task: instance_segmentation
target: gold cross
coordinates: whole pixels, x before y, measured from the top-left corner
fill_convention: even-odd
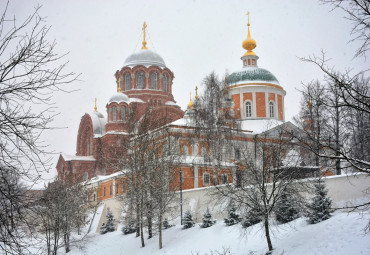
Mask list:
[[[198,92],[197,94],[198,89],[197,85],[195,89],[196,90],[196,94],[195,98],[197,101],[199,97],[198,96]]]
[[[248,26],[250,26],[249,22],[249,18],[250,12],[248,10],[247,14],[248,18]]]
[[[97,98],[95,98],[95,102],[94,111],[97,112]]]
[[[142,28],[143,32],[143,38],[144,36],[142,44],[142,49],[147,49],[146,44],[147,44],[146,39],[146,31],[147,25],[145,21]]]

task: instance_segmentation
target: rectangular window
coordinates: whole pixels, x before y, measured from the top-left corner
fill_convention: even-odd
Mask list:
[[[208,173],[204,173],[203,178],[203,182],[204,186],[209,186],[210,184],[210,174]]]
[[[110,186],[110,195],[112,195],[112,183]]]
[[[106,194],[106,187],[104,187],[103,190],[103,195],[105,198]]]
[[[228,175],[227,174],[223,174],[222,177],[222,184],[227,184],[228,182]]]
[[[125,181],[122,181],[122,192],[126,191],[125,190]]]
[[[115,187],[116,191],[115,189],[116,194],[118,194],[118,190],[119,186],[118,181],[116,184],[116,189]]]
[[[95,203],[96,197],[95,192],[93,195],[93,200]]]

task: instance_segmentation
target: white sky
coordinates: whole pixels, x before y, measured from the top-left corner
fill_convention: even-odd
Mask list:
[[[195,86],[200,84],[205,76],[214,70],[222,77],[227,69],[230,73],[243,67],[240,58],[245,52],[241,45],[247,34],[247,19],[246,12],[250,11],[251,34],[257,43],[256,53],[260,58],[258,64],[273,73],[287,92],[285,99],[285,112],[287,122],[299,111],[300,93],[296,90],[301,88],[303,84],[322,76],[314,66],[300,61],[297,57],[306,57],[319,53],[323,49],[331,59],[330,63],[340,70],[348,68],[358,71],[370,66],[370,61],[363,58],[353,59],[354,51],[359,47],[359,43],[348,43],[352,38],[350,34],[352,24],[343,18],[343,13],[339,11],[330,12],[330,7],[321,5],[316,1],[309,0],[271,1],[252,0],[246,1],[192,1],[176,0],[141,1],[107,0],[103,1],[73,0],[51,0],[43,1],[26,0],[9,2],[8,15],[14,15],[18,20],[26,17],[38,3],[42,5],[40,15],[46,17],[47,25],[51,26],[49,36],[57,41],[57,52],[70,52],[66,58],[69,62],[68,69],[81,74],[80,78],[84,82],[76,82],[72,87],[80,90],[71,94],[59,93],[54,97],[60,113],[52,125],[65,128],[45,133],[44,137],[53,151],[74,154],[76,150],[76,140],[80,119],[87,112],[93,112],[94,98],[98,97],[98,110],[105,114],[105,106],[110,96],[116,92],[114,73],[121,68],[126,58],[141,47],[140,35],[143,22],[147,21],[149,34],[148,47],[161,55],[167,65],[174,73],[173,96],[184,111],[189,100],[189,91],[194,92]],[[1,11],[5,5],[2,1],[0,7]],[[59,157],[55,156],[55,166]]]

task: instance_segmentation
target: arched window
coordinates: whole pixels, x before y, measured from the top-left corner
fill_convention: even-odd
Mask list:
[[[163,75],[162,80],[162,89],[165,93],[167,90],[167,76],[165,75]]]
[[[125,90],[127,91],[131,89],[131,77],[130,73],[127,73],[125,76]]]
[[[205,186],[209,186],[210,184],[210,174],[207,172],[203,174],[203,185]]]
[[[188,155],[188,147],[185,145],[183,145],[182,148],[182,155]]]
[[[119,81],[120,81],[119,87],[120,87],[122,91],[124,88],[124,77],[120,77]]]
[[[112,121],[112,108],[109,108],[108,117],[108,121]]]
[[[157,89],[157,73],[153,71],[150,74],[150,88],[153,89]]]
[[[274,103],[273,102],[269,102],[269,107],[270,117],[273,118],[274,118]]]
[[[114,106],[112,108],[113,115],[112,120],[115,121],[117,120],[117,108],[118,107]]]
[[[120,111],[120,118],[122,121],[125,120],[125,106],[121,106]]]
[[[207,148],[203,147],[201,149],[201,155],[203,156],[208,155]]]
[[[252,117],[252,103],[249,101],[248,100],[245,104],[245,109],[246,117],[249,118],[247,117]]]
[[[197,143],[195,143],[192,148],[193,155],[198,155],[199,151],[199,147]]]
[[[139,73],[138,71],[137,78],[137,89],[144,89],[144,74],[141,70]]]

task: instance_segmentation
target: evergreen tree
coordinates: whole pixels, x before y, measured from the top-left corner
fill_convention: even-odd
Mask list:
[[[315,184],[315,195],[313,198],[311,203],[307,206],[308,210],[307,217],[308,215],[308,223],[313,224],[329,219],[333,210],[331,208],[332,201],[331,200],[327,195],[327,191],[323,182],[319,181],[319,182]]]
[[[190,210],[186,211],[184,216],[183,219],[183,229],[187,229],[192,227],[196,224],[195,223],[192,218],[193,218],[193,217],[190,211],[188,211]]]
[[[227,226],[230,226],[239,223],[242,219],[238,213],[237,214],[236,209],[234,205],[232,203],[229,207],[228,214],[228,218],[224,218],[224,222],[225,222]]]
[[[126,225],[121,228],[123,229],[121,229],[124,235],[131,234],[131,233],[135,233],[137,229],[137,225],[136,221],[132,218],[128,218],[126,221],[127,224]]]
[[[166,220],[164,220],[162,225],[164,229],[167,229],[173,226],[174,225],[172,225],[169,223],[167,218],[164,219]]]
[[[106,223],[101,226],[100,233],[103,234],[108,233],[106,232],[111,232],[115,231],[114,223],[115,221],[113,214],[109,208],[107,208],[107,212],[106,219],[107,219]]]
[[[211,212],[210,214],[208,207],[207,209],[203,216],[203,223],[199,226],[202,228],[207,228],[215,224],[216,222],[216,220],[213,220],[212,217]]]
[[[262,221],[262,216],[261,212],[257,209],[253,207],[254,208],[252,208],[248,210],[247,211],[244,218],[241,223],[241,225],[245,228],[249,227],[250,226],[254,225]]]
[[[299,217],[299,212],[296,199],[294,197],[289,191],[284,191],[280,198],[276,203],[275,209],[274,210],[276,218],[276,220],[280,222],[281,223],[286,223],[296,219]]]

